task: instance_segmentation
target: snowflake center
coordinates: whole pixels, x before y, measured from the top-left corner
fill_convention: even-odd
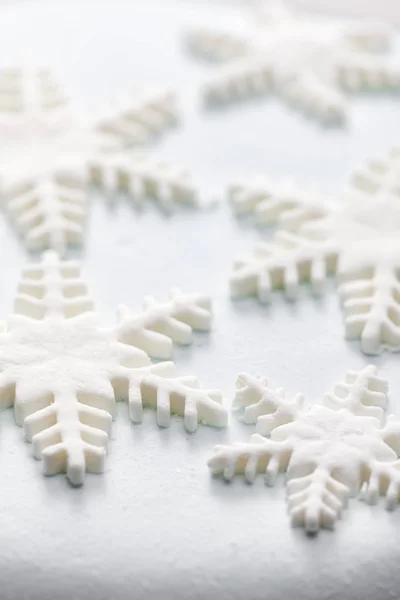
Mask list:
[[[355,436],[363,437],[366,433],[366,429],[359,424],[362,417],[357,418],[347,411],[335,411],[322,407],[318,406],[309,411],[309,413],[302,418],[302,423],[307,426],[310,426],[319,432],[318,437],[332,443],[341,442],[348,442],[348,438]]]
[[[104,362],[113,358],[107,337],[101,330],[96,328],[93,324],[80,320],[79,324],[73,325],[70,320],[63,322],[50,320],[46,322],[35,323],[34,327],[21,332],[19,343],[16,348],[16,352],[24,355],[26,360],[31,364],[49,362],[62,362],[66,359],[72,360]]]

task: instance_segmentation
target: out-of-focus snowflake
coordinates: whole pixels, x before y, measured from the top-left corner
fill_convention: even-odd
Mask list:
[[[146,144],[172,127],[177,123],[179,115],[175,94],[167,90],[149,90],[138,93],[130,98],[116,100],[112,105],[100,108],[94,114],[86,115],[75,109],[49,70],[28,65],[0,69],[0,189],[3,199],[3,205],[13,217],[29,248],[52,248],[63,253],[68,245],[82,242],[84,221],[87,211],[88,160],[101,156],[103,161],[115,152],[125,151],[128,147]],[[157,167],[154,177],[159,177]]]
[[[230,283],[233,296],[257,295],[261,302],[269,301],[272,289],[283,289],[289,299],[296,299],[301,282],[309,282],[315,293],[321,293],[324,282],[329,274],[336,274],[339,282],[338,291],[343,304],[346,334],[349,339],[360,339],[363,352],[376,355],[382,348],[400,350],[400,150],[393,150],[387,158],[371,161],[364,170],[355,174],[352,185],[345,191],[340,202],[334,203],[324,202],[312,192],[307,193],[290,182],[274,185],[266,177],[258,177],[232,185],[229,194],[234,210],[239,213],[253,212],[260,223],[278,223],[279,229],[272,241],[259,244],[251,257],[236,261]]]
[[[377,90],[400,89],[400,65],[391,63],[376,53],[389,45],[390,37],[388,31],[381,25],[362,25],[331,33],[309,19],[298,17],[282,2],[271,1],[263,4],[258,14],[259,21],[255,30],[249,35],[238,35],[205,29],[191,30],[185,38],[191,51],[213,61],[227,63],[214,72],[203,88],[203,95],[206,103],[221,103],[245,99],[252,96],[274,92],[290,104],[321,121],[333,123],[343,121],[347,112],[344,91],[354,92],[369,89]]]

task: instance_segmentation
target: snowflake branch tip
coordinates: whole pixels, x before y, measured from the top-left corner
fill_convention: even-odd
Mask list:
[[[258,379],[248,374],[241,374],[238,379],[237,384],[237,389],[233,404],[234,408],[244,407],[243,421],[248,424],[257,423],[257,433],[264,435],[269,435],[273,429],[294,420],[298,412],[301,408],[304,402],[304,398],[301,394],[297,394],[293,400],[286,399],[284,389],[280,388],[273,390],[269,388],[267,380],[263,378]]]
[[[346,377],[346,382],[337,384],[334,388],[333,393],[324,395],[324,404],[329,407],[336,409],[343,408],[350,410],[353,414],[367,417],[371,417],[382,420],[387,403],[387,397],[388,385],[387,381],[381,378],[376,375],[376,367],[373,365],[369,365],[359,372],[353,371],[348,371]]]
[[[198,206],[199,202],[197,187],[193,182],[191,173],[183,168],[143,154],[136,153],[130,156],[101,156],[89,161],[89,179],[95,184],[108,191],[125,191],[141,207],[145,196],[151,197],[158,201],[159,206],[166,212],[170,212],[178,205]]]
[[[179,116],[176,97],[174,93],[168,90],[150,90],[139,93],[135,98],[122,99],[113,106],[105,110],[102,115],[96,117],[93,124],[96,129],[112,141],[121,146],[135,144],[141,144],[162,133],[176,124]]]
[[[70,182],[70,185],[60,184],[55,176],[37,180],[30,180],[11,188],[6,189],[3,194],[6,200],[6,206],[10,215],[29,248],[34,250],[46,248],[51,248],[61,253],[65,252],[68,246],[82,244],[84,226],[88,205],[88,196],[84,189],[84,183]]]
[[[185,294],[178,290],[172,290],[170,296],[170,300],[165,303],[157,303],[154,298],[150,297],[145,298],[143,312],[134,314],[127,307],[120,305],[118,312],[118,338],[124,342],[142,349],[150,356],[156,358],[167,359],[171,356],[173,342],[183,345],[192,344],[193,334],[193,329],[204,331],[209,331],[211,324],[211,301],[209,297],[199,294]]]
[[[260,244],[256,247],[252,257],[235,263],[234,272],[231,276],[230,281],[231,296],[236,297],[256,295],[261,302],[269,302],[273,290],[283,289],[287,298],[292,301],[297,298],[300,288],[300,283],[306,281],[310,282],[314,293],[318,295],[322,292],[324,283],[331,269],[331,265],[335,258],[335,248],[329,244],[308,240],[291,233],[282,231],[273,242]]]
[[[47,251],[42,256],[42,262],[36,265],[28,267],[23,270],[22,277],[14,303],[14,309],[16,313],[34,319],[45,319],[60,316],[70,318],[91,311],[93,307],[93,302],[88,293],[86,285],[80,275],[80,268],[79,263],[72,261],[61,261],[58,254],[52,251]]]
[[[226,481],[231,481],[236,474],[243,474],[247,482],[252,483],[258,473],[263,473],[268,484],[273,485],[282,459],[281,455],[282,449],[277,447],[274,443],[260,435],[254,434],[251,439],[251,443],[236,443],[231,446],[216,446],[214,449],[214,454],[208,461],[208,465],[213,475],[217,476],[221,474]]]
[[[200,388],[200,382],[195,378],[180,377],[175,375],[175,369],[173,363],[164,363],[138,371],[132,377],[129,390],[129,410],[131,418],[134,422],[142,422],[143,407],[148,406],[157,409],[157,422],[162,427],[170,427],[171,414],[176,414],[184,417],[185,428],[190,432],[194,432],[200,422],[218,427],[225,427],[227,423],[227,411],[222,404],[222,396],[219,391]]]

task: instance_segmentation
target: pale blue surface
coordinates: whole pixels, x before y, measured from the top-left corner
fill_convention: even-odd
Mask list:
[[[120,405],[104,476],[88,476],[83,489],[71,490],[63,476],[44,479],[9,411],[0,416],[0,597],[5,600],[89,600],[218,598],[222,600],[323,600],[345,598],[397,599],[400,594],[400,511],[393,513],[354,500],[334,533],[322,531],[317,539],[308,539],[301,530],[292,530],[287,519],[283,480],[273,489],[265,488],[261,479],[251,487],[238,480],[229,486],[210,478],[205,464],[214,443],[247,438],[253,430],[234,421],[225,433],[202,427],[191,437],[177,418],[169,430],[159,430],[150,411],[140,427],[129,422],[126,406]],[[304,185],[318,180],[321,190],[334,195],[352,171],[368,157],[383,152],[399,141],[400,113],[398,99],[382,96],[353,98],[347,128],[327,131],[291,112],[273,98],[218,113],[196,111],[196,87],[208,70],[181,51],[177,34],[184,25],[212,24],[227,27],[240,21],[241,14],[197,2],[43,1],[17,3],[0,11],[0,54],[3,60],[19,57],[23,48],[29,48],[35,57],[47,59],[83,104],[146,84],[166,84],[182,88],[185,113],[185,125],[166,137],[154,151],[191,168],[207,189],[218,189],[239,175],[264,170],[276,178],[291,173]],[[145,293],[164,299],[171,285],[212,294],[215,299],[215,325],[211,335],[198,335],[192,348],[174,351],[181,372],[198,374],[205,384],[223,389],[229,401],[233,394],[235,377],[242,370],[268,375],[273,385],[284,385],[290,395],[301,390],[311,400],[317,400],[350,369],[357,369],[371,361],[343,339],[341,315],[333,285],[328,286],[325,297],[317,303],[305,292],[299,304],[289,304],[277,295],[271,307],[262,307],[252,300],[232,305],[228,297],[227,282],[233,257],[252,248],[260,234],[234,220],[226,206],[215,212],[179,214],[168,220],[151,207],[141,216],[124,204],[112,211],[101,201],[94,205],[89,221],[84,267],[99,308],[110,323],[119,301],[138,307]],[[12,231],[1,220],[2,272],[1,317],[9,313],[24,254]],[[400,355],[386,355],[374,360],[390,383],[390,411],[400,413]]]

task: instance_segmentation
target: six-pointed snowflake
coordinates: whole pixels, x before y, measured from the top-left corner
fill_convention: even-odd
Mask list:
[[[38,68],[18,67],[0,70],[0,131],[3,142],[0,146],[0,183],[3,202],[11,217],[16,217],[16,224],[29,248],[51,248],[63,253],[69,245],[82,242],[84,222],[87,210],[88,161],[99,157],[105,166],[113,159],[113,152],[124,151],[129,146],[145,143],[175,125],[179,116],[175,95],[166,90],[151,90],[129,99],[123,99],[91,116],[84,117],[73,108],[49,71]],[[157,180],[156,190],[144,190],[167,206],[167,201],[182,202],[182,196],[171,193],[171,172],[175,168],[148,159],[145,179]],[[174,183],[188,180],[185,172],[176,171]],[[135,166],[135,158],[129,158],[131,164]]]
[[[229,193],[233,207],[239,213],[254,212],[260,223],[278,222],[280,228],[271,242],[259,244],[251,258],[237,261],[231,280],[231,292],[234,297],[256,294],[261,301],[267,302],[273,289],[284,289],[289,298],[295,298],[302,281],[309,282],[315,292],[319,293],[328,274],[337,274],[345,318],[346,335],[350,339],[361,339],[362,350],[368,354],[378,353],[381,349],[400,350],[400,150],[393,150],[387,159],[371,161],[364,172],[357,173],[339,203],[323,203],[314,193],[307,193],[298,189],[290,182],[274,186],[265,178],[257,178],[231,186]]]
[[[346,106],[342,90],[384,89],[400,87],[400,66],[391,64],[375,54],[389,44],[389,34],[380,26],[355,27],[339,33],[329,34],[326,30],[311,22],[297,17],[283,3],[271,1],[265,4],[259,15],[260,23],[251,36],[243,36],[203,29],[191,31],[187,37],[187,44],[192,51],[209,59],[227,64],[216,71],[204,87],[203,92],[206,102],[220,103],[240,99],[273,91],[289,103],[298,107],[321,121],[338,122],[346,116]]]
[[[304,526],[307,531],[316,532],[321,527],[333,528],[349,497],[359,493],[370,503],[375,503],[379,494],[386,496],[387,509],[394,508],[399,501],[400,483],[400,422],[393,417],[385,417],[387,382],[376,376],[376,368],[370,365],[359,372],[347,372],[346,382],[335,386],[333,393],[326,394],[321,404],[306,406],[300,393],[292,400],[286,399],[283,389],[271,390],[266,379],[258,379],[246,374],[239,375],[234,406],[244,409],[244,420],[248,423],[257,423],[257,433],[253,435],[250,442],[216,446],[214,453],[208,464],[213,474],[221,474],[228,482],[238,473],[243,473],[248,482],[252,482],[257,473],[264,473],[267,484],[274,485],[279,471],[286,471],[289,511],[293,525]]]
[[[142,312],[132,314],[126,307],[120,306],[117,326],[107,328],[101,325],[98,315],[91,311],[92,303],[79,273],[79,266],[73,262],[61,262],[55,253],[48,251],[40,264],[25,268],[16,301],[15,313],[8,318],[0,335],[0,404],[2,408],[13,405],[17,424],[23,426],[27,439],[33,442],[35,457],[44,459],[44,472],[50,475],[64,470],[73,485],[83,484],[85,471],[102,472],[111,421],[115,413],[115,399],[128,399],[131,420],[141,422],[143,406],[156,407],[159,426],[169,426],[171,413],[183,415],[186,429],[193,432],[201,421],[216,426],[226,426],[227,416],[219,391],[202,389],[197,378],[178,376],[172,361],[151,365],[149,357],[170,358],[173,343],[190,344],[192,328],[208,329],[210,324],[210,300],[200,295],[186,295],[174,290],[168,303],[159,304],[149,297]]]

